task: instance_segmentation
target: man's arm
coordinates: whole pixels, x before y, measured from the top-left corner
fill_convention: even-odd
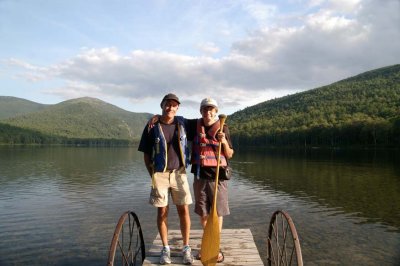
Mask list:
[[[231,159],[233,157],[234,151],[231,143],[229,130],[227,126],[225,125],[223,129],[223,132],[220,131],[217,136],[218,140],[221,141],[222,147],[224,151],[224,153],[227,159]]]
[[[154,144],[153,140],[150,136],[151,132],[146,125],[145,127],[142,134],[141,140],[139,144],[138,150],[144,153],[144,162],[146,167],[151,177],[153,172],[152,152],[152,148]]]
[[[185,126],[186,128],[188,141],[193,141],[195,134],[196,136],[197,124],[197,120],[199,119],[185,119]]]
[[[144,162],[150,176],[152,176],[154,170],[153,169],[153,163],[151,159],[151,156],[149,154],[145,153],[144,154]]]
[[[155,114],[157,115],[155,115],[149,119],[148,124],[147,122],[148,130],[148,131],[152,128],[153,128],[155,124],[159,121],[160,121],[161,115]]]

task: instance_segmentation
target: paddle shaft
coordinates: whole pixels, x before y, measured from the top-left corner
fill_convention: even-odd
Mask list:
[[[203,265],[208,266],[216,266],[219,251],[220,241],[220,228],[216,205],[217,205],[217,195],[218,189],[219,169],[220,165],[221,149],[222,143],[219,141],[217,157],[217,164],[215,180],[214,192],[214,196],[212,208],[211,212],[208,217],[206,225],[204,229],[201,248],[201,261]],[[220,129],[222,133],[224,125],[226,119],[226,115],[219,115],[220,123]]]
[[[220,161],[222,144],[221,141],[219,141],[217,157],[217,164],[215,182],[214,193],[213,206],[213,210],[212,208],[213,213],[216,213],[216,208],[218,185],[219,175]],[[223,132],[223,128],[225,123],[226,117],[225,115],[221,115],[219,116],[220,120],[220,131]]]

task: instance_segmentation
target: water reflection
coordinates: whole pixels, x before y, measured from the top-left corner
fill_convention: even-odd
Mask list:
[[[130,148],[77,148],[55,147],[1,147],[0,152],[0,239],[9,241],[0,241],[0,265],[18,264],[41,265],[98,265],[104,263],[116,222],[120,214],[129,209],[136,209],[144,222],[151,216],[148,212],[153,210],[140,207],[147,198],[149,183],[148,175],[142,167],[142,155]],[[153,238],[155,233],[151,227],[147,236]]]
[[[224,222],[225,228],[250,228],[264,261],[266,257],[266,240],[269,220],[275,209],[285,209],[294,219],[300,237],[305,265],[395,265],[399,261],[400,239],[400,182],[399,157],[395,153],[331,151],[327,153],[319,151],[298,152],[288,151],[251,151],[237,150],[233,162],[234,176],[229,185],[231,214]],[[134,210],[138,215],[144,231],[146,243],[150,243],[156,235],[156,210],[147,203],[150,185],[150,179],[143,163],[142,154],[131,148],[4,147],[0,147],[0,265],[97,265],[106,263],[109,246],[118,217],[127,210]],[[171,229],[180,229],[175,208],[171,208],[169,223]],[[192,225],[194,229],[201,229],[197,216],[192,211]]]
[[[359,152],[333,151],[303,151],[299,152],[265,151],[241,151],[235,155],[234,166],[236,170],[247,174],[247,178],[267,189],[285,192],[298,198],[307,199],[340,212],[363,218],[362,222],[379,222],[393,227],[392,229],[400,231],[400,166],[397,154],[392,152],[363,151]]]

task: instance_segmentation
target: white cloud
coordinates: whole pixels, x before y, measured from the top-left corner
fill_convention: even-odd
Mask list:
[[[216,46],[215,43],[211,42],[206,42],[208,43],[204,43],[198,44],[197,48],[201,51],[207,55],[210,55],[218,53],[220,51],[219,47]]]
[[[310,0],[307,2],[307,6],[310,7],[315,7],[320,6],[325,2],[327,1],[325,0]]]
[[[362,2],[362,0],[331,0],[327,1],[329,7],[339,12],[345,12],[347,13],[356,12],[360,9]]]
[[[353,25],[351,24],[356,24],[356,21],[353,19],[348,19],[344,17],[344,15],[339,16],[335,16],[332,11],[328,10],[324,10],[324,11],[309,15],[306,21],[306,25],[316,30],[330,31],[339,30],[346,30],[347,27],[352,27]]]
[[[85,83],[72,81],[68,81],[63,87],[47,89],[43,89],[42,92],[47,94],[60,96],[65,99],[84,97],[88,95],[91,95],[91,97],[99,97],[99,98],[107,96],[108,95],[103,94],[99,88],[98,86],[89,83]]]
[[[46,67],[38,67],[26,62],[13,59],[8,63],[25,68],[27,77],[38,80],[47,77],[67,80],[66,86],[52,89],[48,88],[46,92],[70,98],[76,96],[92,95],[106,97],[119,97],[136,101],[141,99],[158,98],[170,91],[177,93],[185,101],[198,101],[206,96],[214,96],[223,105],[235,106],[239,109],[268,99],[323,85],[375,68],[398,63],[400,59],[400,16],[398,12],[400,5],[397,0],[379,1],[366,0],[340,1],[318,1],[319,9],[309,10],[296,19],[304,22],[300,25],[288,26],[278,25],[260,28],[249,33],[247,37],[233,43],[230,50],[224,57],[216,58],[206,55],[214,55],[220,50],[214,42],[205,42],[196,47],[205,52],[205,56],[195,56],[155,50],[135,50],[129,53],[123,53],[113,46],[96,49],[82,49],[80,54],[65,61]],[[243,8],[260,21],[265,21],[278,10],[253,1]]]
[[[269,21],[275,16],[277,11],[277,7],[275,5],[271,5],[263,3],[259,1],[244,1],[243,4],[243,9],[249,13],[259,24],[261,26],[267,26]]]
[[[36,66],[27,62],[25,62],[21,60],[13,58],[11,58],[7,60],[4,60],[4,63],[10,66],[19,67],[29,70],[34,71],[41,71],[45,69],[38,66]]]

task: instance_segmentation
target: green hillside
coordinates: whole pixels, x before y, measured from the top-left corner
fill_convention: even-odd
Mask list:
[[[235,147],[244,146],[291,146],[302,147],[325,146],[329,147],[348,146],[400,147],[400,64],[366,72],[330,85],[264,102],[247,108],[231,115],[228,121]],[[94,98],[82,98],[70,100],[54,105],[43,105],[12,97],[0,97],[0,111],[4,119],[0,119],[0,143],[58,143],[99,145],[107,144],[127,144],[139,140],[143,127],[151,115],[147,113],[132,113]]]
[[[395,65],[367,72],[326,86],[276,99],[264,102],[235,113],[229,117],[229,123],[235,144],[240,145],[297,146],[346,146],[350,145],[375,146],[400,146],[400,65]]]
[[[121,140],[125,140],[131,142],[140,139],[143,128],[151,115],[146,113],[133,113],[122,109],[97,99],[85,97],[66,101],[45,108],[39,111],[4,119],[0,121],[5,129],[4,124],[15,127],[38,132],[46,136],[58,137],[63,142],[69,138],[73,143],[82,140],[102,140],[102,142]]]
[[[18,115],[25,114],[37,111],[44,109],[47,105],[37,103],[27,100],[19,98],[8,96],[0,96],[0,119],[3,119],[16,116]]]

